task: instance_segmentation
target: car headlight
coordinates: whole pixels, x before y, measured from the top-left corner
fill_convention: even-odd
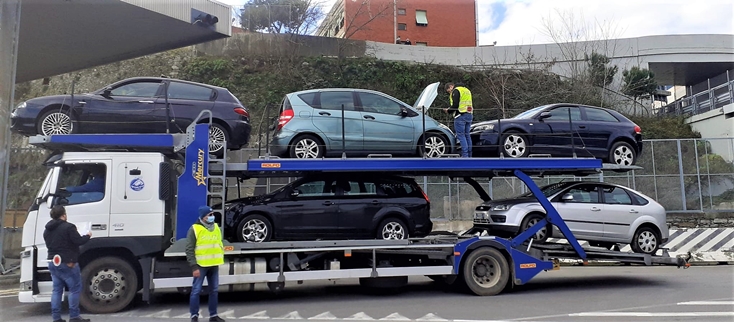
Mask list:
[[[448,131],[453,134],[453,132],[449,127],[442,123],[438,123],[439,127]]]
[[[482,131],[493,130],[494,128],[494,124],[484,124],[482,125],[478,125],[471,129],[472,132],[477,131]]]
[[[27,106],[26,102],[23,102],[19,104],[16,108],[17,109],[21,109],[26,107]]]
[[[509,209],[510,209],[511,205],[503,204],[501,205],[496,205],[492,207],[492,211],[505,211]]]

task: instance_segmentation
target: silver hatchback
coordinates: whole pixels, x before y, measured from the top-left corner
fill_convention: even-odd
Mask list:
[[[555,183],[540,188],[543,193],[557,210],[577,239],[589,241],[591,245],[609,248],[618,243],[629,244],[634,251],[640,253],[654,254],[670,236],[666,222],[666,211],[660,204],[644,194],[619,185],[599,182],[576,181]],[[546,212],[531,192],[513,198],[486,202],[476,208],[474,218],[475,227],[488,228],[493,235],[513,237],[524,231],[542,219]],[[549,224],[534,235],[535,242],[544,242],[548,237],[564,238],[559,229]]]

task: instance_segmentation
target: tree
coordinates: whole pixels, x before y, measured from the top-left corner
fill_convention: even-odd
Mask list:
[[[593,52],[592,52],[591,56],[585,54],[585,59],[587,62],[590,82],[595,86],[604,88],[611,84],[612,81],[618,70],[618,66],[607,66],[611,60],[607,56]]]
[[[323,12],[317,2],[313,0],[249,0],[241,11],[240,16],[242,28],[251,31],[264,31],[270,33],[281,33],[306,34],[310,32],[315,28],[317,23],[323,17]]]
[[[632,100],[636,103],[638,98],[644,98],[653,95],[657,87],[657,84],[654,78],[654,73],[644,68],[640,68],[635,66],[628,70],[623,70],[623,80],[624,84],[622,90],[623,93],[634,98]],[[635,113],[636,111],[636,105],[635,107]]]

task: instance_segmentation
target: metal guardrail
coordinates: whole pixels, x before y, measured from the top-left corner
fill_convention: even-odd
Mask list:
[[[734,79],[707,90],[693,95],[689,97],[684,97],[673,102],[659,109],[657,114],[664,115],[675,115],[690,116],[703,113],[720,108],[729,104],[734,104]]]

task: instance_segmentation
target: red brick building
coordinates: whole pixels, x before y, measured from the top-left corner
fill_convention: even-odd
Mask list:
[[[317,36],[333,37],[391,43],[396,42],[396,35],[402,41],[410,40],[413,45],[418,45],[448,47],[475,47],[477,43],[476,0],[338,0],[330,11],[316,32]]]

